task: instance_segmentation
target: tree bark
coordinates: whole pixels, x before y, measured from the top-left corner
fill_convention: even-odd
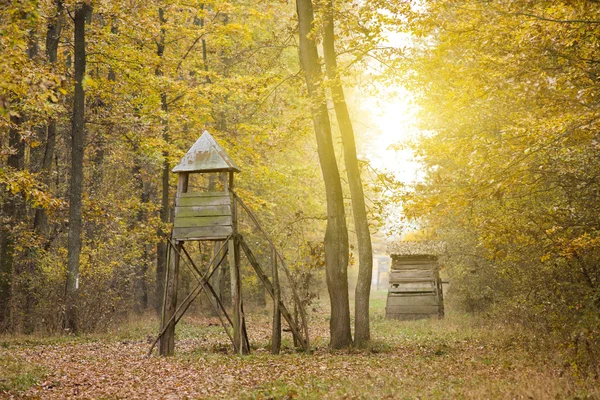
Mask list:
[[[156,289],[156,309],[159,310],[162,304],[162,298],[164,291],[164,285],[167,255],[167,249],[166,238],[168,234],[161,229],[159,233],[160,240],[157,245]],[[163,154],[164,159],[163,163],[162,174],[161,204],[160,215],[161,222],[166,225],[169,221],[169,178],[170,166],[168,158],[169,153],[165,150]],[[161,94],[161,110],[164,116],[162,121],[163,127],[163,139],[166,147],[169,141],[169,135],[168,120],[166,116],[168,111],[167,94],[163,91]],[[160,36],[157,46],[157,53],[158,57],[163,58],[165,47],[165,30],[164,25],[166,21],[163,8],[159,8],[159,21],[161,25]],[[163,76],[164,73],[159,65],[155,72],[155,76]]]
[[[77,314],[76,306],[79,282],[79,267],[81,247],[82,217],[83,160],[84,152],[84,137],[85,123],[84,119],[85,107],[85,93],[83,87],[86,65],[85,38],[85,24],[89,6],[84,3],[77,3],[74,18],[74,75],[75,79],[74,102],[72,119],[71,164],[69,207],[68,256],[66,292],[65,327],[74,333],[78,333]]]
[[[304,71],[308,92],[311,102],[311,110],[318,149],[318,153],[326,191],[328,220],[324,243],[325,249],[327,283],[331,306],[330,333],[330,347],[335,348],[343,348],[349,346],[352,341],[350,326],[350,320],[347,271],[349,253],[348,238],[343,200],[343,196],[339,173],[336,161],[327,106],[322,85],[322,73],[315,41],[310,37],[313,21],[313,9],[311,0],[296,0],[299,23],[300,49],[300,59]]]
[[[46,53],[48,61],[52,66],[57,61],[58,46],[63,24],[63,5],[61,0],[56,0],[56,15],[49,20],[46,39]],[[41,169],[42,176],[46,184],[50,185],[50,175],[56,144],[57,123],[56,119],[52,118],[47,122],[47,133],[45,146]],[[34,219],[34,230],[39,234],[47,233],[48,220],[46,212],[44,208],[37,208]]]
[[[139,314],[143,313],[148,307],[148,288],[146,276],[151,262],[149,258],[150,250],[147,243],[142,243],[142,253],[134,268],[134,283],[133,287],[134,307],[134,311]],[[137,145],[133,145],[133,150],[136,155],[134,167],[132,169],[132,174],[137,184],[137,189],[140,194],[140,201],[142,206],[137,214],[133,224],[141,224],[148,218],[146,208],[150,200],[150,194],[149,183],[145,181],[142,172],[142,162],[137,155],[139,149]],[[136,226],[131,226],[132,231]]]
[[[337,71],[337,63],[335,47],[333,7],[333,0],[328,0],[326,5],[325,20],[323,31],[323,44],[325,64],[328,77],[331,82],[331,92],[335,111],[342,138],[344,157],[351,196],[354,221],[356,231],[359,256],[359,267],[357,283],[355,291],[355,335],[354,339],[356,344],[362,344],[370,340],[369,303],[373,263],[372,246],[361,177],[356,151],[355,139],[353,127],[345,99],[343,87]]]
[[[0,331],[4,331],[12,328],[11,317],[11,299],[14,270],[14,227],[17,220],[18,220],[17,211],[20,207],[18,198],[10,193],[2,206],[2,215],[8,218],[6,225],[0,225]],[[24,169],[24,143],[21,139],[20,134],[17,128],[21,122],[21,118],[14,116],[10,116],[11,126],[9,133],[9,147],[16,151],[7,157],[7,166],[15,171]]]

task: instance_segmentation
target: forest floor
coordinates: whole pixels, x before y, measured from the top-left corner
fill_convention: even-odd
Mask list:
[[[313,314],[311,324],[313,354],[297,353],[290,345],[290,333],[284,333],[284,349],[281,355],[269,355],[270,328],[268,311],[248,315],[247,325],[253,349],[250,356],[231,355],[230,345],[216,318],[187,317],[179,324],[175,357],[145,356],[158,326],[154,318],[142,318],[107,334],[72,337],[0,337],[0,398],[141,398],[235,398],[258,399],[283,398],[328,398],[453,399],[457,398],[544,399],[600,399],[600,383],[596,378],[579,376],[573,367],[559,362],[558,354],[538,346],[535,337],[522,335],[511,327],[497,323],[493,325],[471,317],[450,312],[444,320],[388,321],[384,319],[385,296],[376,293],[372,305],[372,342],[369,348],[334,351],[327,349],[328,323],[324,312]]]

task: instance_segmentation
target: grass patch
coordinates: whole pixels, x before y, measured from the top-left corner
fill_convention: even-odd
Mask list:
[[[0,393],[17,393],[25,391],[39,382],[45,376],[45,368],[38,365],[26,362],[10,354],[5,350],[0,350]]]
[[[309,382],[301,382],[277,380],[260,386],[248,393],[243,394],[242,399],[250,399],[254,400],[263,399],[293,399],[297,398],[306,399],[321,399],[330,391],[330,385],[324,381],[319,379],[315,379]]]

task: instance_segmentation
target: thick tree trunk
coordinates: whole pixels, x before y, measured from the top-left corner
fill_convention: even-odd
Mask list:
[[[72,121],[71,164],[69,207],[68,258],[66,292],[66,304],[65,327],[72,332],[78,331],[76,306],[79,282],[79,267],[81,246],[82,218],[83,159],[84,153],[84,129],[85,93],[83,87],[83,81],[86,65],[85,38],[85,30],[86,16],[90,7],[84,3],[77,3],[74,18],[74,74],[75,80],[74,103]]]
[[[341,183],[333,146],[330,122],[322,84],[322,74],[316,45],[313,39],[309,38],[312,30],[313,16],[313,9],[311,0],[296,0],[299,23],[300,45],[300,57],[305,76],[308,91],[311,101],[311,109],[318,148],[319,157],[326,190],[328,219],[325,240],[326,275],[331,307],[330,332],[330,347],[335,348],[344,348],[352,343],[349,306],[347,270],[348,262],[348,235],[345,216]]]
[[[325,62],[328,78],[332,82],[331,91],[336,115],[342,138],[344,157],[351,196],[354,221],[356,231],[359,257],[359,269],[355,295],[355,344],[361,344],[370,340],[369,303],[373,263],[372,246],[361,177],[356,151],[354,131],[346,103],[343,88],[337,70],[337,65],[334,34],[333,1],[329,0],[326,7],[325,20],[323,31],[323,45]]]
[[[162,297],[164,293],[165,274],[167,258],[167,249],[166,238],[168,234],[161,229],[159,232],[160,239],[157,245],[156,289],[156,308],[159,312],[162,305]],[[169,222],[169,179],[170,165],[168,159],[168,152],[164,150],[163,155],[164,159],[163,163],[162,174],[161,204],[160,215],[161,222],[165,224]],[[161,95],[161,111],[163,112],[164,118],[162,122],[163,126],[163,139],[166,145],[169,141],[169,137],[168,120],[166,116],[168,111],[167,95],[164,91]],[[159,7],[159,20],[161,25],[160,38],[157,44],[157,55],[162,58],[164,54],[165,46],[165,32],[164,25],[166,21],[164,15],[164,10]],[[163,72],[160,66],[155,71],[156,76],[163,76]]]

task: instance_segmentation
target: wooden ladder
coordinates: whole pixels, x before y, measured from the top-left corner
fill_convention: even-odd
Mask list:
[[[247,244],[241,235],[239,235],[239,243],[246,256],[256,273],[260,278],[272,299],[275,300],[275,292],[273,286],[268,277],[260,266]],[[279,304],[280,313],[288,324],[294,336],[303,349],[307,350],[307,344],[305,340],[302,336],[298,327],[282,301],[280,299]]]

